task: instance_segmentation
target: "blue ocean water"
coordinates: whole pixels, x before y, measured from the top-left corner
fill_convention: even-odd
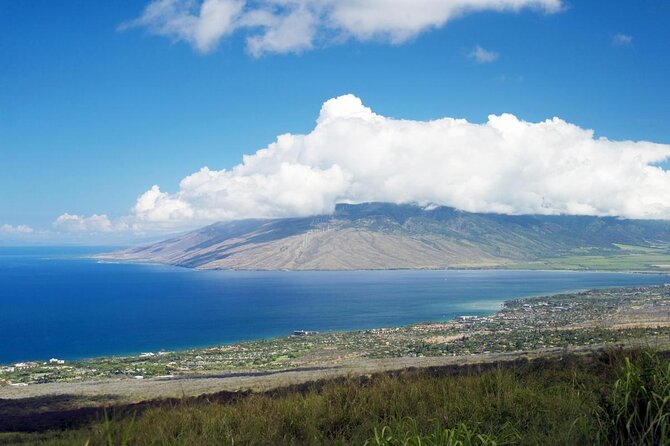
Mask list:
[[[471,270],[425,271],[280,272],[199,271],[161,265],[106,263],[80,257],[91,250],[66,248],[0,248],[0,363],[56,357],[68,359],[202,346],[283,335],[299,329],[320,331],[361,329],[449,319],[459,315],[492,313],[506,299],[599,287],[670,283],[670,276],[662,275],[574,272]]]

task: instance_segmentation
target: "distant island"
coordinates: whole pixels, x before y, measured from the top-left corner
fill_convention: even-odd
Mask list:
[[[410,204],[364,203],[360,204],[338,204],[333,214],[298,218],[250,219],[217,223],[161,242],[100,255],[99,259],[161,263],[199,269],[271,270],[326,270],[500,268],[644,271],[670,271],[670,221],[634,220],[609,217],[554,215],[512,215],[467,212],[444,206],[421,206]]]

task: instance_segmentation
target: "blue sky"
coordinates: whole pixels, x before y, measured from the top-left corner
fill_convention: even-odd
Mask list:
[[[666,0],[599,2],[564,2],[561,12],[547,13],[531,8],[513,12],[487,11],[467,13],[395,45],[384,38],[332,40],[321,41],[298,53],[250,55],[243,30],[222,38],[211,52],[202,54],[186,42],[152,33],[145,25],[119,31],[119,25],[140,16],[148,2],[25,1],[0,1],[0,196],[0,225],[27,225],[38,230],[52,230],[52,221],[65,212],[79,215],[106,214],[112,219],[127,215],[139,195],[159,183],[163,192],[176,193],[180,180],[204,166],[214,169],[231,168],[284,133],[310,133],[324,101],[351,92],[379,115],[423,121],[446,116],[483,124],[490,114],[512,113],[521,120],[536,122],[555,116],[613,140],[640,140],[670,144],[670,27],[670,3]],[[492,62],[479,63],[470,55],[477,46],[497,55]]]

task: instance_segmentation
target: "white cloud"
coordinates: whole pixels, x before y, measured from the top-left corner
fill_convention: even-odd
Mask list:
[[[57,218],[53,223],[53,226],[58,229],[67,232],[108,232],[114,229],[122,228],[122,226],[115,227],[110,220],[107,215],[103,214],[102,215],[94,214],[88,217],[86,217],[74,214],[64,213]]]
[[[146,7],[140,18],[121,24],[120,29],[138,26],[146,26],[152,33],[170,37],[176,40],[186,41],[199,51],[208,52],[215,48],[219,40],[226,35],[230,34],[236,29],[236,22],[245,4],[244,0],[205,0],[200,3],[190,0],[153,0]]]
[[[284,134],[266,148],[244,157],[243,162],[230,170],[213,170],[205,167],[182,180],[176,193],[161,192],[157,185],[141,195],[126,221],[135,229],[203,224],[207,222],[254,217],[303,216],[331,212],[337,202],[360,202],[373,201],[435,203],[475,212],[605,215],[635,218],[670,218],[670,173],[654,165],[670,157],[670,145],[594,138],[594,132],[555,118],[535,123],[523,121],[511,114],[491,115],[483,125],[452,118],[424,121],[393,119],[376,114],[355,96],[347,95],[324,102],[314,130],[307,134]]]
[[[471,13],[482,11],[514,12],[527,8],[535,9],[547,13],[555,13],[562,9],[562,0],[317,0],[152,0],[137,19],[122,24],[119,28],[146,27],[151,33],[167,36],[176,41],[185,41],[201,52],[209,52],[216,48],[222,38],[239,30],[246,34],[248,50],[253,54],[299,52],[313,48],[316,42],[337,42],[351,38],[361,41],[376,39],[396,44],[404,42],[428,30],[441,27],[450,20]]]
[[[244,18],[243,25],[261,28],[262,32],[250,34],[247,38],[247,49],[253,55],[258,57],[266,53],[278,53],[299,52],[311,49],[318,24],[316,16],[306,6],[300,5],[284,14],[273,14],[267,11],[252,11]]]
[[[469,53],[469,57],[473,59],[478,63],[491,63],[499,58],[499,53],[492,51],[487,50],[478,45]]]
[[[4,225],[0,225],[0,233],[13,234],[30,234],[34,232],[33,228],[29,226],[21,224],[15,226],[7,224],[2,224]]]
[[[619,46],[628,46],[632,44],[633,37],[630,35],[625,34],[621,33],[618,33],[613,36],[612,41],[613,44]]]

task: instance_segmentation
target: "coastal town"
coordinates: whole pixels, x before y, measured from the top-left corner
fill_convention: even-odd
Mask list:
[[[421,323],[407,326],[354,331],[321,333],[297,330],[287,336],[226,345],[180,351],[143,352],[139,355],[106,357],[82,360],[68,361],[54,357],[45,361],[22,362],[0,366],[0,387],[20,387],[43,383],[92,381],[106,379],[127,379],[164,378],[259,371],[286,370],[335,364],[367,358],[388,358],[440,356],[464,356],[487,353],[530,352],[545,349],[587,346],[603,346],[634,343],[670,347],[670,286],[666,286],[604,289],[507,301],[496,313],[485,315],[461,315],[453,320]]]

